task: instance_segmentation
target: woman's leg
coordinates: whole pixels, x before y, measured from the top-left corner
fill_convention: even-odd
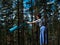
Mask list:
[[[40,31],[40,45],[43,45],[44,43],[44,36],[45,26],[41,26]]]
[[[43,42],[47,45],[48,38],[47,37],[48,33],[47,32],[47,28],[44,32],[44,41],[46,42]]]

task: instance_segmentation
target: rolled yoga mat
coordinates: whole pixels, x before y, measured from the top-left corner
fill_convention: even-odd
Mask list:
[[[16,31],[14,30],[18,29],[18,26],[16,25],[9,29],[10,32]]]
[[[18,25],[20,26],[16,25],[9,29],[10,32],[12,32],[18,29],[20,29],[24,26],[26,26],[26,23],[22,23],[24,24]]]

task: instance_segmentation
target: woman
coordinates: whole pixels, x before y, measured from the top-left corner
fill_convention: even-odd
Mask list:
[[[44,20],[45,22],[44,18],[42,21],[41,16],[40,14],[36,15],[36,19],[38,19],[32,22],[26,22],[29,24],[38,23],[38,24],[40,28],[40,45],[42,45],[47,44],[47,40],[45,38],[46,34],[45,36],[46,25],[45,27],[44,23],[45,25]],[[47,37],[46,36],[46,38],[47,38]]]

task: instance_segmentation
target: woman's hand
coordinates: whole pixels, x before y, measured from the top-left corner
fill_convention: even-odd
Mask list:
[[[26,22],[29,24],[30,24],[30,22]]]

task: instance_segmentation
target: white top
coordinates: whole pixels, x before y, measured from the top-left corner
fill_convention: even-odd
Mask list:
[[[36,19],[38,20],[32,21],[38,24],[40,27],[42,24],[42,23],[41,19]]]

